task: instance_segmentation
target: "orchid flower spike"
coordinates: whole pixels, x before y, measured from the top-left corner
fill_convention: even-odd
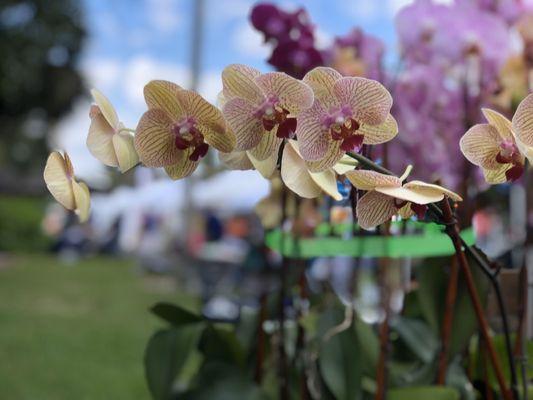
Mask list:
[[[65,151],[64,155],[54,151],[48,157],[44,171],[44,180],[48,189],[55,199],[68,210],[74,210],[79,218],[80,222],[84,222],[88,220],[90,209],[90,195],[88,187],[85,183],[76,181],[72,164],[68,155]]]
[[[304,110],[311,106],[313,99],[313,93],[310,87],[304,83],[281,72],[273,72],[262,74],[256,69],[241,64],[234,64],[225,68],[222,74],[224,102],[223,111],[224,116],[231,130],[236,134],[236,151],[249,151],[251,155],[260,161],[265,160],[278,151],[280,145],[283,139],[293,138],[297,127],[297,117]]]
[[[359,77],[344,77],[332,68],[324,67],[317,67],[306,74],[302,80],[314,90],[314,103],[298,117],[298,123],[296,133],[300,146],[300,151],[304,159],[310,161],[317,161],[312,168],[314,172],[326,170],[336,164],[347,151],[358,151],[363,144],[377,144],[384,143],[395,137],[398,131],[397,123],[390,113],[393,98],[383,85],[376,81]]]
[[[419,181],[412,181],[402,185],[402,181],[406,174],[400,178],[366,170],[356,170],[346,172],[347,177],[355,188],[367,191],[357,202],[356,212],[359,225],[365,229],[371,229],[389,220],[395,215],[399,214],[404,220],[416,214],[419,219],[423,219],[427,210],[427,204],[440,201],[446,196],[455,201],[463,201],[460,196],[444,187]]]
[[[520,178],[524,171],[525,155],[533,160],[533,96],[530,95],[521,102],[511,122],[506,117],[495,111],[488,109],[481,109],[488,123],[475,125],[464,134],[460,141],[460,148],[465,157],[472,163],[481,167],[486,181],[491,184],[495,184],[515,181]]]
[[[133,135],[119,120],[116,112],[112,104],[102,93],[95,89],[91,89],[91,93],[94,99],[95,104],[91,106],[90,114],[91,122],[86,144],[92,155],[107,166],[118,167],[122,173],[127,171],[138,164],[139,159],[133,144]]]
[[[144,113],[139,122],[135,138],[135,146],[142,162],[149,167],[164,167],[168,175],[173,179],[180,179],[189,175],[196,169],[201,158],[205,156],[210,145],[222,152],[231,152],[235,145],[235,137],[227,128],[220,111],[194,91],[186,90],[171,82],[160,80],[156,80],[148,83],[144,88],[144,97],[149,109]]]

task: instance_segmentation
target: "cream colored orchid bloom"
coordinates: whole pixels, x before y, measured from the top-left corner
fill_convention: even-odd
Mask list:
[[[460,148],[465,157],[472,163],[482,168],[486,181],[491,184],[495,184],[518,180],[524,171],[524,153],[531,152],[531,145],[533,145],[533,105],[527,106],[527,97],[520,105],[514,117],[512,122],[498,112],[488,109],[481,109],[489,124],[478,124],[469,129],[460,140]]]
[[[134,137],[130,131],[119,121],[117,114],[112,104],[102,93],[95,89],[91,89],[91,93],[96,104],[91,107],[90,115],[91,123],[86,143],[89,150],[93,156],[106,165],[113,167],[118,167],[122,173],[124,173],[138,164],[139,158],[134,147]]]
[[[446,196],[455,201],[463,201],[460,196],[444,187],[419,181],[412,181],[402,185],[402,182],[411,170],[408,168],[402,177],[391,176],[372,171],[360,170],[349,171],[345,174],[355,188],[367,191],[358,201],[356,211],[359,225],[365,229],[371,229],[389,220],[395,215],[399,214],[403,218],[409,218],[416,214],[422,220],[427,210],[427,204],[434,203],[442,200]]]
[[[231,152],[235,146],[235,136],[227,128],[221,112],[195,92],[190,90],[186,90],[171,82],[162,80],[155,80],[148,83],[144,88],[144,97],[149,109],[142,116],[137,127],[135,138],[135,147],[142,162],[149,167],[164,167],[169,177],[175,180],[183,178],[193,173],[202,159],[207,153],[210,146],[221,152]]]
[[[335,165],[343,156],[347,152],[359,150],[363,144],[374,145],[388,142],[396,136],[398,132],[397,123],[390,113],[392,102],[392,97],[385,87],[377,81],[359,77],[344,77],[332,68],[324,67],[317,67],[305,75],[302,81],[312,88],[314,95],[314,100],[312,106],[304,110],[298,117],[296,135],[300,144],[300,151],[305,160],[314,161],[312,165],[312,172],[318,172],[323,171]]]
[[[529,94],[518,106],[512,121],[513,132],[515,136],[515,140],[518,148],[523,155],[527,158],[530,164],[533,164],[533,94]]]
[[[313,99],[313,93],[310,87],[301,81],[281,72],[271,72],[263,74],[257,69],[239,64],[233,64],[226,67],[222,73],[223,91],[223,104],[222,108],[225,120],[236,137],[236,144],[235,149],[239,151],[249,151],[257,160],[263,160],[278,152],[279,147],[283,140],[294,137],[297,125],[296,117],[300,115],[302,111],[311,106]]]
[[[59,152],[54,151],[49,156],[44,171],[44,180],[49,191],[58,202],[66,208],[75,211],[79,218],[80,222],[84,222],[88,220],[90,209],[90,195],[89,190],[86,184],[82,182],[76,182],[73,167],[69,157],[65,152],[63,157]]]
[[[289,140],[285,145],[282,156],[281,171],[281,177],[286,186],[301,197],[306,198],[315,198],[325,193],[338,201],[342,200],[342,196],[338,190],[337,185],[337,178],[336,174],[344,174],[346,171],[351,170],[356,166],[355,161],[350,159],[341,159],[339,163],[332,168],[327,169],[321,172],[311,172],[312,168],[312,162],[306,162],[301,155],[299,149],[297,140]]]

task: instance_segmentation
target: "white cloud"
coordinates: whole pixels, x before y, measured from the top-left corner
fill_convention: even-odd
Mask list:
[[[199,87],[198,92],[208,101],[216,105],[217,97],[222,89],[221,71],[208,71],[201,74]]]
[[[147,17],[154,29],[155,29],[162,33],[169,33],[174,31],[182,24],[180,5],[184,3],[177,0],[148,0],[146,5]]]
[[[99,88],[100,90],[109,92],[120,76],[121,64],[118,59],[96,57],[94,58],[86,59],[82,65],[82,71],[86,79],[87,84],[91,87]]]
[[[252,57],[264,60],[270,53],[269,45],[264,43],[262,34],[254,29],[247,21],[237,27],[233,32],[231,39],[233,48],[239,53],[248,57]]]
[[[151,80],[158,79],[165,79],[176,83],[186,88],[190,83],[191,75],[189,69],[182,65],[174,63],[158,61],[157,59],[147,55],[139,55],[127,61],[121,74],[120,81],[122,85],[122,90],[131,106],[135,107],[144,106],[143,89],[144,85]]]
[[[333,42],[333,35],[330,33],[325,31],[318,27],[316,27],[314,32],[316,41],[316,47],[319,49],[325,49],[331,46]]]

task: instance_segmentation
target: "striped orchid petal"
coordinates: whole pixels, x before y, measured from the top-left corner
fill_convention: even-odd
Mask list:
[[[391,197],[375,191],[370,191],[362,196],[357,203],[356,209],[356,213],[358,220],[358,224],[364,229],[371,229],[388,221],[397,213],[397,209],[394,203],[394,199]]]
[[[389,114],[392,104],[392,98],[390,94],[382,84],[376,81],[359,77],[344,77],[336,82],[334,90],[343,105],[345,104],[350,106],[353,112],[353,117],[359,122],[371,125],[378,125],[384,123]]]
[[[498,163],[496,159],[497,155],[500,151],[500,146],[501,138],[496,128],[488,124],[478,124],[470,128],[460,140],[460,148],[464,156],[472,163],[486,169],[495,169],[499,168],[501,164]]]
[[[513,118],[512,123],[517,140],[525,150],[525,152],[529,154],[533,151],[531,149],[533,146],[533,94],[530,94],[520,103]]]
[[[255,81],[262,90],[266,97],[275,96],[279,101],[279,106],[284,109],[288,110],[293,115],[297,115],[302,111],[310,107],[313,102],[313,92],[308,85],[282,72],[269,72],[261,75],[255,78]]]
[[[254,114],[256,110],[255,106],[249,101],[243,98],[234,98],[226,102],[223,109],[224,116],[229,127],[235,134],[236,142],[235,149],[239,151],[249,150],[258,145],[261,141],[262,137],[267,134],[260,119],[256,118]]]
[[[242,98],[253,104],[258,104],[263,101],[264,96],[261,90],[256,84],[255,79],[261,74],[259,70],[242,64],[233,64],[228,66],[222,71],[223,94],[226,102],[234,98]]]
[[[183,152],[178,149],[175,144],[175,138],[172,134],[172,124],[173,122],[166,112],[161,109],[155,108],[145,112],[141,118],[137,127],[134,143],[140,159],[147,167],[163,167],[175,164],[183,158]]]
[[[385,187],[396,188],[401,187],[401,183],[400,179],[394,176],[387,175],[379,173],[374,171],[364,170],[354,170],[350,171],[347,171],[345,175],[355,188],[362,190],[374,190],[379,187]]]

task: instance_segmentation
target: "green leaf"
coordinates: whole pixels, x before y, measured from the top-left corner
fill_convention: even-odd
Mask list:
[[[413,353],[421,360],[426,363],[430,363],[434,359],[439,347],[439,342],[427,324],[419,320],[398,316],[391,321],[391,328],[398,332],[399,336]]]
[[[252,381],[242,369],[233,365],[217,361],[209,361],[204,364],[197,377],[195,388],[179,396],[179,400],[233,400],[237,399],[256,400],[267,400],[270,398],[256,385]]]
[[[393,389],[389,390],[386,400],[459,400],[460,396],[457,390],[449,387],[437,386],[420,386],[418,387],[409,387]]]
[[[207,359],[214,361],[218,361],[242,367],[244,367],[246,356],[245,352],[241,344],[237,338],[236,333],[233,327],[226,327],[210,325],[205,329],[200,342],[200,349]]]
[[[362,395],[361,383],[362,373],[362,365],[361,350],[358,346],[357,336],[354,329],[351,327],[335,335],[321,345],[319,356],[319,366],[322,377],[328,388],[337,400],[345,400],[360,399]],[[339,309],[328,310],[321,315],[319,322],[319,331],[324,332],[341,323],[344,319],[343,312]]]
[[[421,309],[425,319],[436,336],[440,337],[442,319],[445,308],[445,301],[449,275],[443,266],[451,262],[450,258],[440,258],[425,261],[424,265],[419,266],[416,272],[419,285],[417,292]],[[477,322],[466,284],[462,278],[462,272],[459,270],[458,288],[454,311],[454,316],[452,324],[452,333],[450,341],[450,359],[467,347],[470,337],[475,333]],[[487,297],[489,282],[472,260],[469,260],[472,274],[481,299],[485,301]]]
[[[179,326],[192,323],[197,323],[203,321],[202,316],[194,313],[179,306],[170,303],[162,302],[158,302],[149,310],[154,314],[166,321],[175,326]]]
[[[456,388],[460,393],[462,399],[467,400],[476,400],[476,392],[466,373],[466,372],[461,364],[462,357],[458,356],[452,361],[449,367],[447,372],[446,379],[446,385]]]
[[[146,377],[150,391],[154,400],[168,400],[171,396],[173,383],[187,361],[191,353],[196,350],[197,344],[205,324],[191,324],[178,328],[173,328],[157,331],[150,339],[145,350],[144,361]]]
[[[361,354],[362,360],[363,372],[368,375],[375,377],[379,356],[379,339],[375,331],[373,330],[372,325],[366,323],[359,318],[355,320],[354,325],[358,342],[358,348]]]

